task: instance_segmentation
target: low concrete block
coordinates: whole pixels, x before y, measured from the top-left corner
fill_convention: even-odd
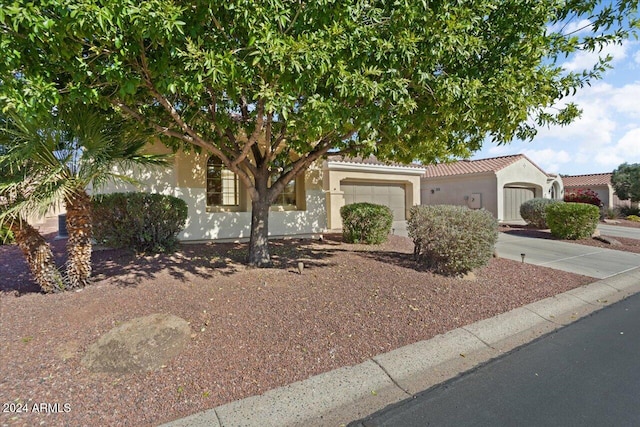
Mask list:
[[[616,275],[603,280],[602,282],[617,289],[617,290],[622,291],[630,288],[634,288],[638,285],[640,285],[640,266],[627,272]]]
[[[571,323],[582,317],[587,315],[600,308],[594,305],[588,305],[581,299],[568,293],[564,293],[529,304],[525,308],[550,321],[559,325],[566,325]]]
[[[618,290],[615,288],[609,285],[604,280],[596,282],[567,291],[567,293],[579,298],[588,303],[601,306],[605,306],[609,300]]]
[[[428,340],[409,345],[378,356],[373,358],[391,377],[402,388],[412,394],[416,393],[451,378],[465,371],[490,358],[497,356],[497,352],[489,347],[480,340],[464,329],[456,329]]]
[[[490,346],[502,352],[508,351],[516,347],[532,340],[543,334],[557,329],[558,325],[551,322],[523,307],[521,307],[502,314],[462,327]]]
[[[398,388],[375,362],[370,360],[355,366],[342,368],[332,371],[264,393],[263,395],[251,397],[216,408],[216,412],[222,426],[294,426],[327,425],[326,415],[340,411],[345,422],[364,416],[380,408],[408,397],[403,391]],[[349,412],[343,412],[347,407]]]

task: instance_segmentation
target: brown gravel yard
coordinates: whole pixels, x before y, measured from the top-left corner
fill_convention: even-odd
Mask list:
[[[16,246],[0,246],[1,319],[0,338],[0,402],[65,404],[70,412],[57,414],[2,413],[0,425],[136,426],[155,425],[344,366],[357,364],[373,356],[594,281],[587,277],[502,259],[493,259],[489,266],[476,272],[477,281],[441,277],[415,268],[412,258],[413,245],[409,239],[395,236],[379,247],[342,244],[339,236],[330,235],[325,241],[272,241],[275,266],[270,269],[246,269],[241,263],[247,247],[241,244],[215,244],[183,245],[175,255],[138,256],[119,249],[94,252],[94,283],[80,292],[46,295],[37,293]],[[153,313],[171,313],[189,321],[194,335],[186,351],[158,371],[123,375],[91,374],[79,362],[88,346],[119,323]],[[298,258],[305,261],[302,275],[294,267]],[[57,253],[61,253],[65,242],[53,242]]]

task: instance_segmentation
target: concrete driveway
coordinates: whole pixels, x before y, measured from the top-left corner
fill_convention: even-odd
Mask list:
[[[525,262],[602,279],[609,277],[631,270],[640,266],[640,254],[588,246],[551,240],[517,236],[500,233],[496,249],[498,256],[518,261],[522,260],[521,254],[525,254]],[[602,234],[609,235],[607,232],[601,231]]]
[[[499,237],[496,249],[498,256],[522,262],[521,254],[525,253],[525,262],[602,279],[609,277],[640,267],[640,254],[550,240],[527,237],[515,236],[499,232]],[[602,235],[640,239],[640,228],[634,228],[603,224],[599,224],[598,228]],[[392,227],[392,234],[407,237],[406,221],[394,221]]]
[[[627,227],[605,224],[599,224],[598,229],[602,235],[606,236],[617,237],[623,237],[636,239],[640,239],[640,228],[635,228]]]

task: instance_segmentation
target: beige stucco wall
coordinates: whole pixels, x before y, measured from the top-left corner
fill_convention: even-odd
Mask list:
[[[421,204],[426,205],[457,205],[461,206],[474,207],[472,199],[478,194],[480,195],[480,207],[485,209],[497,217],[498,215],[496,191],[496,177],[494,173],[480,173],[467,175],[433,178],[422,178],[421,185]]]
[[[139,186],[128,184],[112,184],[98,192],[104,193],[130,191],[142,191],[172,195],[184,199],[188,207],[188,216],[185,229],[180,233],[179,238],[184,241],[217,240],[237,240],[247,239],[250,234],[251,213],[250,209],[251,205],[248,193],[240,182],[240,208],[209,211],[206,204],[206,165],[209,155],[179,151],[175,155],[169,167],[148,169],[136,168],[120,172],[126,175],[136,177],[140,182]],[[299,181],[305,185],[298,185],[298,210],[285,210],[274,207],[269,217],[269,235],[274,236],[304,236],[320,234],[327,229],[324,191],[322,187],[322,166],[312,166]]]
[[[346,181],[368,183],[391,183],[405,185],[405,197],[406,215],[413,205],[420,204],[420,178],[421,170],[415,168],[357,164],[334,163],[325,161],[323,167],[323,186],[326,198],[327,224],[328,229],[342,229],[342,220],[340,214],[340,208],[345,205],[344,193],[341,189],[341,182]]]

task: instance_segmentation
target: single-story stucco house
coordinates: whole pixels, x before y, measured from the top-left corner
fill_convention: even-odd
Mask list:
[[[288,186],[280,198],[271,208],[269,231],[272,237],[298,237],[319,235],[329,230],[341,229],[340,207],[355,202],[370,202],[390,206],[396,221],[406,220],[410,207],[420,204],[459,204],[490,210],[500,221],[519,219],[519,204],[532,197],[562,197],[562,181],[554,175],[548,175],[523,155],[427,166],[412,164],[384,163],[372,158],[347,158],[332,156],[315,164]],[[100,192],[131,191],[144,191],[172,195],[186,200],[189,210],[187,223],[179,238],[184,241],[218,240],[230,241],[247,239],[250,235],[251,205],[249,196],[235,175],[224,167],[218,159],[210,155],[179,151],[175,155],[170,168],[124,172],[137,178],[142,185],[136,187],[126,184],[113,184]],[[156,146],[153,151],[165,150]]]
[[[476,160],[466,160],[427,166],[425,174],[421,180],[421,204],[426,205],[447,204],[467,206],[474,209],[484,208],[490,212],[501,222],[522,221],[519,210],[521,203],[533,198],[542,198],[563,199],[563,182],[559,176],[547,173],[525,156],[520,154]]]
[[[597,194],[605,208],[613,208],[619,206],[630,206],[630,202],[627,200],[620,200],[616,194],[611,183],[611,179],[612,173],[601,173],[597,174],[593,174],[568,176],[563,176],[562,179],[566,192],[581,190],[592,190]]]

